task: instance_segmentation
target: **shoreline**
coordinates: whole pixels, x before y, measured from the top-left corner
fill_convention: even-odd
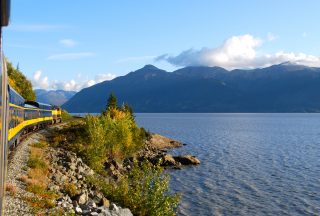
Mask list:
[[[196,165],[201,164],[199,160],[192,163],[191,155],[178,156],[174,156],[167,154],[167,150],[174,148],[179,148],[185,146],[181,142],[153,133],[148,138],[145,142],[144,148],[136,153],[134,157],[126,158],[122,161],[117,161],[113,160],[105,162],[104,169],[108,175],[103,177],[87,166],[77,154],[72,151],[60,147],[53,144],[57,131],[61,131],[65,128],[73,128],[72,124],[65,123],[56,126],[47,128],[37,132],[28,137],[17,147],[10,163],[19,168],[12,169],[13,165],[9,165],[8,185],[13,189],[7,189],[7,207],[6,211],[8,214],[23,215],[31,215],[35,212],[49,213],[62,212],[83,215],[94,213],[100,215],[116,215],[131,216],[132,214],[129,208],[121,208],[117,202],[113,204],[112,200],[104,196],[97,187],[89,180],[92,178],[101,178],[105,181],[112,181],[117,182],[129,173],[133,167],[134,161],[138,161],[142,163],[148,161],[157,166],[158,165],[166,169],[180,169],[185,165]],[[30,175],[32,169],[28,164],[35,144],[44,142],[49,143],[40,149],[44,153],[43,158],[48,167],[47,176],[43,176],[48,185],[43,188],[46,192],[55,194],[59,199],[50,200],[51,206],[44,209],[35,208],[34,205],[41,205],[32,203],[31,198],[26,199],[26,195],[29,197],[36,197],[39,195],[30,191],[30,185],[34,181]],[[21,203],[15,209],[11,203]],[[19,158],[22,153],[24,159],[20,160]],[[66,139],[62,137],[62,144]],[[67,190],[66,187],[72,187]]]

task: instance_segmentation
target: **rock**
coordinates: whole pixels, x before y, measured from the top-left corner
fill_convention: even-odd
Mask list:
[[[160,165],[165,166],[173,166],[177,163],[176,162],[173,156],[169,154],[167,154],[163,156],[162,159],[162,164]]]
[[[176,156],[174,157],[175,161],[179,162],[183,165],[198,165],[200,164],[200,160],[195,157],[196,156],[188,155],[184,155],[180,156]]]
[[[54,186],[50,186],[49,189],[51,191],[59,191],[60,189],[61,188],[57,185],[52,185]]]
[[[118,212],[119,211],[119,207],[114,203],[112,203],[109,208],[111,210]]]
[[[91,208],[96,208],[97,207],[96,203],[92,200],[89,200],[87,203],[87,205]]]
[[[107,199],[103,197],[102,200],[102,206],[106,207],[107,208],[111,207],[110,206],[110,201]]]
[[[83,174],[85,170],[84,169],[82,166],[79,166],[75,171],[78,173]]]
[[[82,213],[82,209],[78,206],[75,208],[75,212],[79,214]]]
[[[164,149],[170,149],[179,147],[183,146],[181,145],[183,144],[175,140],[162,136],[158,134],[152,134],[149,140],[146,141],[146,144],[148,148],[159,150]]]
[[[79,204],[85,204],[86,203],[88,199],[88,195],[85,193],[80,194],[78,197],[77,195],[77,199],[76,199]]]
[[[92,200],[98,205],[103,205],[103,198],[104,198],[102,194],[100,193],[94,193],[93,197],[92,195]]]
[[[131,209],[125,208],[124,209],[120,209],[118,215],[125,216],[133,216],[133,215],[130,210]]]
[[[69,168],[74,171],[76,170],[76,164],[74,163],[70,163]]]
[[[67,181],[68,179],[69,178],[65,175],[62,175],[60,181],[63,182]]]

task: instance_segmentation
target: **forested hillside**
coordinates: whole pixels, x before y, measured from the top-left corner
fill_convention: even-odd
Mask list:
[[[7,65],[9,81],[10,86],[16,90],[25,100],[34,101],[36,100],[36,95],[34,91],[33,90],[31,81],[28,80],[24,74],[20,71],[18,67],[16,68],[9,62],[7,60]]]

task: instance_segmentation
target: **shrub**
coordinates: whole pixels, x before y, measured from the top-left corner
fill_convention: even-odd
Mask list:
[[[15,184],[9,183],[7,183],[6,186],[6,191],[7,191],[11,194],[9,195],[15,196],[17,192],[17,188]]]
[[[31,168],[36,168],[43,169],[47,167],[47,164],[42,160],[38,158],[34,157],[30,157],[27,163],[27,165]]]
[[[39,141],[41,142],[34,143],[31,145],[32,147],[39,148],[44,148],[48,146],[47,142],[43,141]]]
[[[78,150],[80,154],[89,165],[95,169],[101,169],[104,161],[108,159],[122,159],[133,154],[144,146],[145,132],[138,127],[129,114],[116,109],[111,109],[106,115],[94,116],[89,115],[85,117],[84,132],[82,135],[84,138],[83,143]]]
[[[63,121],[69,120],[73,118],[72,117],[67,111],[62,109],[61,112],[61,117]]]
[[[78,193],[77,186],[75,184],[71,183],[68,183],[64,185],[64,191],[71,197],[73,197],[77,195]]]
[[[136,163],[131,171],[117,183],[108,183],[100,178],[92,178],[88,180],[97,186],[103,192],[105,196],[123,206],[130,208],[134,215],[149,216],[155,216],[176,215],[175,211],[180,199],[180,194],[169,194],[169,176],[163,174],[163,169],[158,166],[154,166],[148,162],[143,162],[140,166]]]

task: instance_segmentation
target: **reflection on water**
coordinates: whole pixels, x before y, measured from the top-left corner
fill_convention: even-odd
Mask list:
[[[154,132],[182,141],[188,145],[182,148],[173,150],[173,154],[191,153],[195,155],[201,160],[202,164],[197,167],[190,167],[180,170],[171,172],[171,187],[173,191],[183,191],[183,198],[178,212],[183,215],[320,215],[320,114],[137,114],[137,120],[138,124]]]

